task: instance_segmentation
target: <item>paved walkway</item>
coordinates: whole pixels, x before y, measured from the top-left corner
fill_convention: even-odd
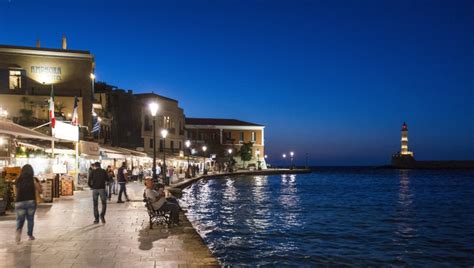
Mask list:
[[[107,207],[106,224],[93,224],[92,200],[90,191],[76,192],[74,197],[61,197],[51,204],[41,204],[36,213],[34,234],[38,240],[32,241],[26,241],[26,221],[22,241],[18,244],[14,241],[15,235],[15,215],[0,216],[0,267],[183,267],[206,266],[219,266],[217,260],[203,243],[200,237],[183,214],[179,215],[183,225],[178,227],[168,228],[162,226],[149,230],[148,216],[142,201],[143,186],[137,183],[129,183],[128,189],[132,202],[121,204],[116,203],[117,196],[113,196],[112,201]]]

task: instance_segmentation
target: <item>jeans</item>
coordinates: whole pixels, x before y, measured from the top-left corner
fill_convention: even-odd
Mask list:
[[[108,199],[110,200],[113,192],[114,195],[115,193],[115,182],[110,182],[106,184],[106,194]]]
[[[23,201],[17,202],[15,203],[16,217],[16,229],[17,231],[22,229],[24,225],[25,219],[25,217],[28,222],[27,227],[27,232],[28,236],[32,236],[33,234],[34,221],[34,217],[36,209],[36,201],[34,200],[29,200],[27,201]]]
[[[126,190],[126,183],[123,183],[119,182],[120,189],[119,192],[118,201],[122,201],[122,193],[124,193],[126,199],[128,200],[128,196]]]
[[[175,203],[171,203],[173,202],[166,201],[160,208],[160,210],[167,210],[171,211],[170,215],[170,219],[171,223],[179,223],[179,206]]]
[[[102,206],[102,210],[100,216],[101,218],[105,216],[107,204],[106,198],[106,194],[105,189],[94,189],[92,190],[93,198],[93,204],[94,214],[95,220],[99,221],[98,202],[98,198],[100,195]]]

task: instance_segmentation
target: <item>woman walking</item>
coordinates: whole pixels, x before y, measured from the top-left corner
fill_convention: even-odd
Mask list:
[[[39,183],[34,179],[34,172],[32,166],[28,164],[25,164],[22,169],[20,175],[15,184],[16,188],[16,201],[15,205],[17,226],[16,224],[16,241],[20,243],[22,230],[26,218],[28,222],[27,227],[27,234],[30,240],[35,240],[35,237],[33,236],[34,218],[35,213],[37,204],[36,203],[36,195],[41,193],[41,187]]]

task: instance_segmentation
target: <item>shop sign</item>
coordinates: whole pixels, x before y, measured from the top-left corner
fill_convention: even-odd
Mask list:
[[[79,146],[80,154],[84,154],[90,156],[94,156],[99,157],[100,155],[100,148],[98,143],[84,141],[80,141],[79,144]]]
[[[61,81],[62,79],[62,71],[61,67],[45,66],[31,66],[31,72],[32,74],[41,78],[44,80],[49,80],[47,81],[41,81],[50,83],[54,81]]]
[[[60,121],[57,121],[54,130],[54,137],[59,139],[78,142],[79,138],[79,130],[78,126],[74,126]]]

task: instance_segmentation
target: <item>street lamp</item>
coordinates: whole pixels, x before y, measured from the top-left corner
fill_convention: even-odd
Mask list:
[[[294,168],[293,164],[294,152],[290,152],[291,165],[290,169],[292,170]]]
[[[185,145],[187,148],[187,168],[186,177],[188,178],[192,177],[190,175],[190,159],[189,161],[190,153],[190,148],[189,150],[191,143],[190,139],[185,141]]]
[[[207,147],[205,146],[202,147],[203,153],[203,158],[204,162],[203,171],[203,175],[207,175],[206,164],[205,160],[206,156],[206,153]]]
[[[286,163],[286,154],[283,154],[282,156],[284,160],[285,165]]]
[[[94,85],[95,87],[94,82],[96,77],[94,73],[90,73],[91,84],[92,94],[95,94]],[[93,97],[94,99],[94,96]]]
[[[169,185],[169,183],[166,177],[166,149],[166,138],[168,134],[168,130],[167,129],[163,129],[161,132],[161,135],[163,139],[163,174],[164,181],[165,185]]]
[[[232,167],[232,154],[233,150],[230,148],[228,149],[229,159],[229,172],[233,172]]]
[[[153,180],[156,181],[157,181],[156,167],[156,116],[158,109],[159,108],[157,103],[155,102],[149,103],[149,109],[151,114],[153,118],[153,169],[152,167],[153,173]]]

